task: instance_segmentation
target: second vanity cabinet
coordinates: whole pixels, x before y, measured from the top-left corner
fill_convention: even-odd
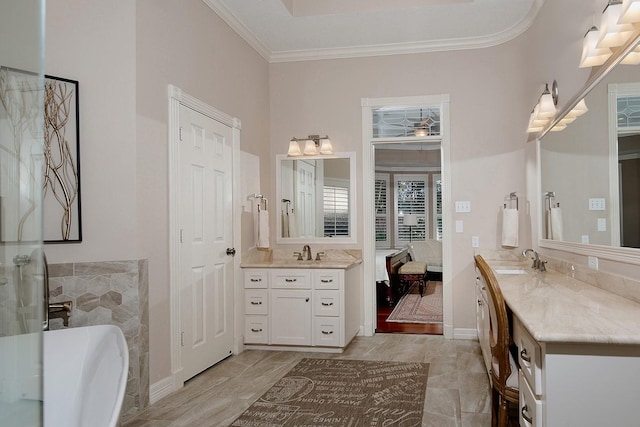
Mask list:
[[[348,307],[357,307],[357,281],[350,279],[351,269],[310,269],[244,268],[245,308],[245,345],[297,346],[333,349],[338,350],[345,347],[358,332],[357,310],[349,310]]]

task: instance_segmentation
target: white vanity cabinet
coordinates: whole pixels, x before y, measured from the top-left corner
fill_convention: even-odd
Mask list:
[[[488,374],[491,368],[491,358],[492,360],[490,345],[490,317],[486,284],[478,269],[476,267],[476,325],[477,333],[485,366]]]
[[[244,268],[245,298],[245,343],[249,349],[261,345],[314,348],[320,351],[341,351],[359,331],[359,320],[358,283],[354,277],[355,269],[320,269]]]
[[[640,347],[636,345],[603,344],[585,343],[537,342],[514,316],[514,340],[518,348],[520,389],[519,416],[521,427],[579,426],[583,427],[620,426],[639,426],[636,407],[640,398]]]

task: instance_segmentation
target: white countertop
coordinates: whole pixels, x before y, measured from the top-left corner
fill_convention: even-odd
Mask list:
[[[342,250],[330,249],[324,250],[320,261],[310,260],[298,261],[293,255],[293,251],[280,249],[264,250],[259,250],[250,251],[240,265],[241,268],[275,268],[296,269],[300,268],[309,269],[347,269],[363,262],[362,255],[362,251],[358,249],[346,249]],[[315,250],[313,255],[315,258]]]
[[[507,305],[536,340],[540,342],[592,343],[601,344],[640,344],[640,304],[625,298],[552,270],[541,272],[530,268],[531,261],[523,263],[486,259],[487,263],[491,266],[498,281]],[[506,267],[513,268],[518,266],[528,273],[521,275],[496,274],[495,270]]]

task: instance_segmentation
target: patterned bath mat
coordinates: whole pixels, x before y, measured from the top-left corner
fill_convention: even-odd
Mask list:
[[[304,358],[232,423],[234,427],[278,427],[311,426],[315,427],[398,426],[421,426],[429,364],[415,363]]]
[[[415,282],[407,293],[403,295],[392,312],[386,320],[388,322],[413,323],[442,323],[442,309],[443,305],[442,282],[436,281],[429,281],[422,298],[419,293],[418,284]]]

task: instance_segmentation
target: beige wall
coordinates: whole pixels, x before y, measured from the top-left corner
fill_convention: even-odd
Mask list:
[[[168,110],[167,86],[171,84],[179,87],[185,92],[230,115],[242,119],[241,150],[259,156],[261,160],[260,168],[263,182],[269,179],[271,172],[267,139],[269,134],[268,64],[238,36],[201,0],[174,1],[170,0],[138,0],[136,10],[137,92],[137,137],[138,257],[149,259],[150,343],[151,384],[170,375],[169,307],[168,196],[167,118]],[[251,236],[244,235],[242,247],[253,245]]]
[[[356,151],[358,176],[362,175],[360,98],[441,94],[451,95],[452,200],[471,200],[472,212],[453,216],[464,221],[464,234],[453,234],[454,327],[474,328],[475,320],[471,235],[479,235],[481,248],[499,248],[499,210],[507,193],[534,194],[535,147],[524,132],[529,114],[546,81],[559,80],[562,103],[569,99],[588,75],[588,70],[576,71],[582,37],[595,13],[601,13],[601,0],[547,1],[531,31],[511,42],[487,49],[422,54],[275,64],[269,65],[217,17],[201,0],[111,0],[50,0],[47,4],[47,73],[80,81],[82,188],[84,242],[80,245],[59,245],[46,247],[52,263],[137,259],[149,259],[150,323],[150,383],[170,376],[168,254],[167,85],[172,84],[242,121],[241,150],[259,157],[262,192],[273,201],[275,196],[274,155],[286,152],[288,139],[313,133],[330,135],[336,151]],[[532,245],[529,212],[521,200],[521,246]],[[243,224],[242,246],[253,245],[250,228]],[[357,247],[363,247],[363,229],[360,221]],[[358,178],[358,204],[362,204],[362,184]],[[615,270],[617,266],[601,262],[601,267]]]

